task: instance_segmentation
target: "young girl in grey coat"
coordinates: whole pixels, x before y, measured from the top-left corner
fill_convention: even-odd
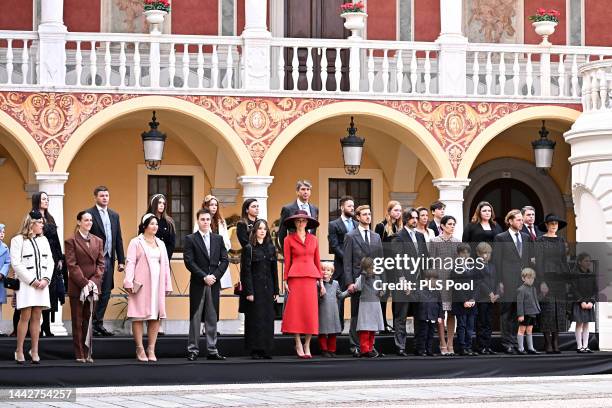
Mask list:
[[[331,279],[334,271],[334,264],[331,262],[321,262],[321,268],[323,272],[323,284],[325,288],[325,294],[319,298],[319,335],[318,337],[320,350],[323,357],[336,357],[336,340],[337,334],[342,333],[339,312],[338,301],[345,298],[344,292],[341,291],[337,281]]]
[[[379,276],[374,273],[374,266],[372,258],[364,257],[361,262],[361,274],[357,279],[355,283],[356,290],[360,292],[359,312],[357,322],[357,331],[359,335],[360,343],[361,357],[371,358],[379,355],[373,348],[376,332],[384,330],[384,322],[380,305],[380,300],[384,293],[381,289],[381,281]]]

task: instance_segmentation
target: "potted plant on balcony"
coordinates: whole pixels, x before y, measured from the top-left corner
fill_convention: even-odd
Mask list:
[[[544,45],[546,46],[553,45],[548,41],[548,37],[553,34],[557,25],[559,21],[560,13],[557,9],[550,9],[538,8],[535,15],[529,16],[536,33],[541,36],[542,36],[543,40],[540,45]]]
[[[365,26],[365,21],[368,15],[365,11],[365,7],[364,2],[361,1],[357,2],[347,2],[341,5],[341,12],[340,17],[345,19],[344,27],[350,30],[352,34],[349,38],[357,39],[361,39],[361,30],[363,30]]]
[[[144,14],[146,19],[150,26],[151,31],[149,32],[152,34],[161,34],[161,25],[164,21],[165,17],[170,11],[170,0],[144,0]]]

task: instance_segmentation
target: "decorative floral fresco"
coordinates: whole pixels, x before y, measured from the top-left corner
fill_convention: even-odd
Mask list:
[[[521,43],[523,35],[522,1],[517,0],[464,0],[464,31],[470,42],[483,43]]]
[[[144,96],[132,94],[93,94],[0,92],[0,109],[10,115],[30,133],[44,154],[52,171],[63,147],[77,128],[95,114],[114,104]],[[298,118],[323,106],[348,101],[331,99],[271,98],[258,98],[219,96],[174,96],[208,110],[218,116],[234,129],[248,150],[257,169],[273,143],[283,130]],[[512,103],[403,101],[371,101],[391,108],[418,121],[430,132],[433,142],[439,144],[445,152],[455,173],[471,143],[483,130],[504,116],[533,105]],[[580,109],[580,105],[571,105],[572,108]]]

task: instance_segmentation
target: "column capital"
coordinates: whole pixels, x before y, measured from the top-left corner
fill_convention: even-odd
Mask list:
[[[418,194],[417,192],[390,192],[389,195],[390,199],[393,200],[400,202],[400,205],[401,203],[403,207],[409,207],[413,206]]]
[[[42,182],[47,183],[64,184],[68,179],[69,173],[55,172],[35,172],[36,180],[40,183]]]
[[[234,188],[211,188],[211,193],[219,199],[221,207],[232,206],[236,204],[236,199],[240,189]]]
[[[445,190],[458,190],[463,191],[469,184],[471,180],[469,179],[439,178],[441,179],[436,179],[432,180],[433,183],[440,191]]]
[[[236,178],[242,186],[249,185],[256,185],[268,187],[273,182],[274,176],[240,176]]]

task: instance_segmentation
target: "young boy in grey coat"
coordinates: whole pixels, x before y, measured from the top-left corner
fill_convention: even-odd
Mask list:
[[[318,340],[322,356],[331,358],[336,357],[336,336],[342,331],[339,313],[338,300],[344,300],[346,294],[340,290],[339,283],[331,278],[334,272],[334,264],[331,262],[321,262],[321,268],[323,272],[323,280],[326,293],[319,298],[319,333]]]
[[[518,347],[518,353],[523,355],[528,354],[540,354],[534,348],[532,334],[533,326],[541,309],[537,297],[536,289],[533,285],[536,273],[532,268],[524,268],[521,273],[523,284],[517,291],[517,313],[519,325],[517,337]],[[527,351],[525,351],[524,344],[525,336],[527,341]]]

